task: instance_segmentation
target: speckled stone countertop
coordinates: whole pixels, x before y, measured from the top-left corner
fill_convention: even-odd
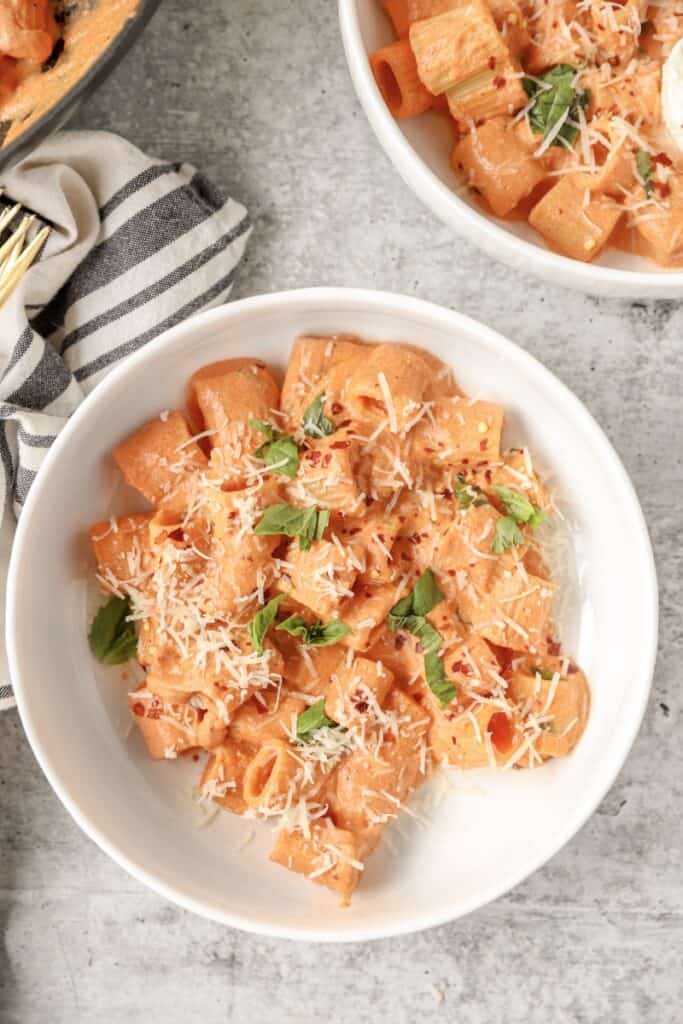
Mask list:
[[[416,936],[370,944],[321,947],[251,937],[184,913],[135,882],[82,835],[37,769],[15,711],[0,716],[0,1021],[4,1024],[132,1024],[303,1022],[509,1024],[666,1024],[683,1021],[682,749],[678,732],[683,644],[682,471],[683,304],[601,301],[552,288],[496,264],[435,221],[397,177],[374,139],[354,96],[344,62],[333,0],[166,0],[137,48],[82,112],[76,126],[112,129],[159,156],[192,161],[248,206],[256,226],[235,296],[320,284],[378,287],[423,297],[470,314],[506,334],[537,356],[582,399],[610,436],[638,490],[654,543],[661,589],[660,651],[653,693],[638,740],[617,782],[594,817],[553,861],[504,898],[463,920]]]

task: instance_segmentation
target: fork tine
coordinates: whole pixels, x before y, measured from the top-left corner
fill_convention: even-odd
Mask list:
[[[49,235],[51,230],[44,226],[15,262],[10,272],[0,283],[0,307],[2,305],[33,261]]]
[[[23,219],[20,225],[0,248],[0,281],[11,268],[14,262],[13,256],[18,257],[28,230],[32,222],[32,218],[27,215]]]
[[[0,233],[4,230],[14,218],[21,210],[21,204],[17,203],[12,207],[6,209],[0,216]]]

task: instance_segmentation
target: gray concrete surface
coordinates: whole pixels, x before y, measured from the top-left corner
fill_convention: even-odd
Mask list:
[[[683,658],[681,603],[683,316],[682,304],[601,301],[558,290],[495,264],[434,221],[396,176],[376,143],[355,100],[344,63],[333,0],[166,0],[140,45],[84,110],[77,124],[115,130],[162,157],[192,160],[250,207],[256,227],[237,295],[317,284],[368,285],[422,296],[473,315],[518,341],[542,360],[580,396],[611,437],[638,489],[655,546],[661,587],[661,646],[652,698],[631,758],[598,812],[563,853],[507,897],[458,923],[402,940],[324,948],[255,938],[197,919],[165,902],[129,878],[80,833],[43,779],[13,711],[0,718],[0,1021],[59,1024],[325,1022],[498,1024],[667,1024],[683,1020],[683,908],[681,820],[680,665]]]

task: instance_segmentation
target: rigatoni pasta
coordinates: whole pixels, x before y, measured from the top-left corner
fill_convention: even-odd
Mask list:
[[[398,118],[417,116],[433,108],[448,115],[455,138],[450,163],[485,209],[500,218],[526,219],[552,249],[575,260],[592,261],[609,245],[640,253],[667,267],[683,264],[683,209],[680,200],[683,177],[683,95],[678,92],[667,102],[667,63],[677,61],[668,79],[679,83],[683,53],[672,51],[683,38],[683,8],[672,1],[650,4],[640,0],[381,0],[399,41],[371,55],[370,62],[378,86],[392,114]]]
[[[449,370],[427,352],[397,343],[368,345],[355,338],[298,338],[281,391],[267,367],[255,360],[231,360],[203,369],[189,382],[187,411],[165,411],[115,448],[114,457],[126,479],[154,504],[152,510],[96,523],[90,531],[99,584],[107,597],[89,628],[92,651],[104,664],[122,664],[136,656],[145,678],[126,698],[150,758],[205,757],[198,786],[201,798],[230,813],[278,822],[272,860],[335,891],[347,903],[362,878],[365,861],[413,793],[440,767],[534,768],[571,752],[583,733],[590,709],[586,677],[561,650],[551,615],[556,587],[546,566],[541,538],[553,513],[551,500],[526,450],[504,450],[502,408],[461,393]]]

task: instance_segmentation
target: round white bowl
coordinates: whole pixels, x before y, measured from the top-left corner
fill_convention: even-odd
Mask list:
[[[456,190],[460,184],[449,163],[453,141],[441,116],[430,114],[398,123],[391,115],[374,80],[369,63],[369,55],[395,38],[378,0],[339,0],[340,25],[347,61],[357,95],[373,130],[392,163],[415,195],[444,222],[488,254],[514,268],[527,271],[553,284],[572,288],[596,295],[637,299],[675,298],[683,295],[683,269],[667,270],[644,258],[608,248],[590,265],[551,252],[537,233],[525,222],[505,221],[486,214],[466,189]]]
[[[252,298],[210,311],[180,325],[127,360],[94,390],[59,436],[33,486],[17,529],[8,583],[7,648],[21,718],[35,754],[53,788],[83,830],[131,874],[180,905],[218,921],[263,934],[318,940],[361,940],[405,933],[451,920],[499,896],[553,856],[589,816],[613,782],[636,735],[648,694],[656,651],[657,593],[654,564],[646,527],[634,492],[614,450],[584,407],[553,375],[516,345],[464,316],[414,299],[358,290],[317,289]],[[182,403],[186,379],[200,366],[222,358],[250,354],[283,371],[291,343],[299,333],[340,333],[418,344],[450,363],[464,389],[505,404],[507,444],[528,443],[538,464],[550,470],[572,528],[575,599],[563,623],[566,648],[588,672],[594,701],[587,731],[572,756],[531,772],[448,772],[450,786],[428,829],[412,828],[393,856],[385,845],[371,858],[351,909],[339,909],[332,894],[269,862],[270,826],[256,823],[256,838],[242,850],[249,823],[222,812],[208,828],[196,828],[197,810],[189,796],[200,770],[192,761],[150,762],[135,730],[127,736],[126,686],[117,669],[102,669],[90,655],[86,637],[92,565],[83,533],[91,522],[130,507],[109,454],[114,445],[148,418]]]

